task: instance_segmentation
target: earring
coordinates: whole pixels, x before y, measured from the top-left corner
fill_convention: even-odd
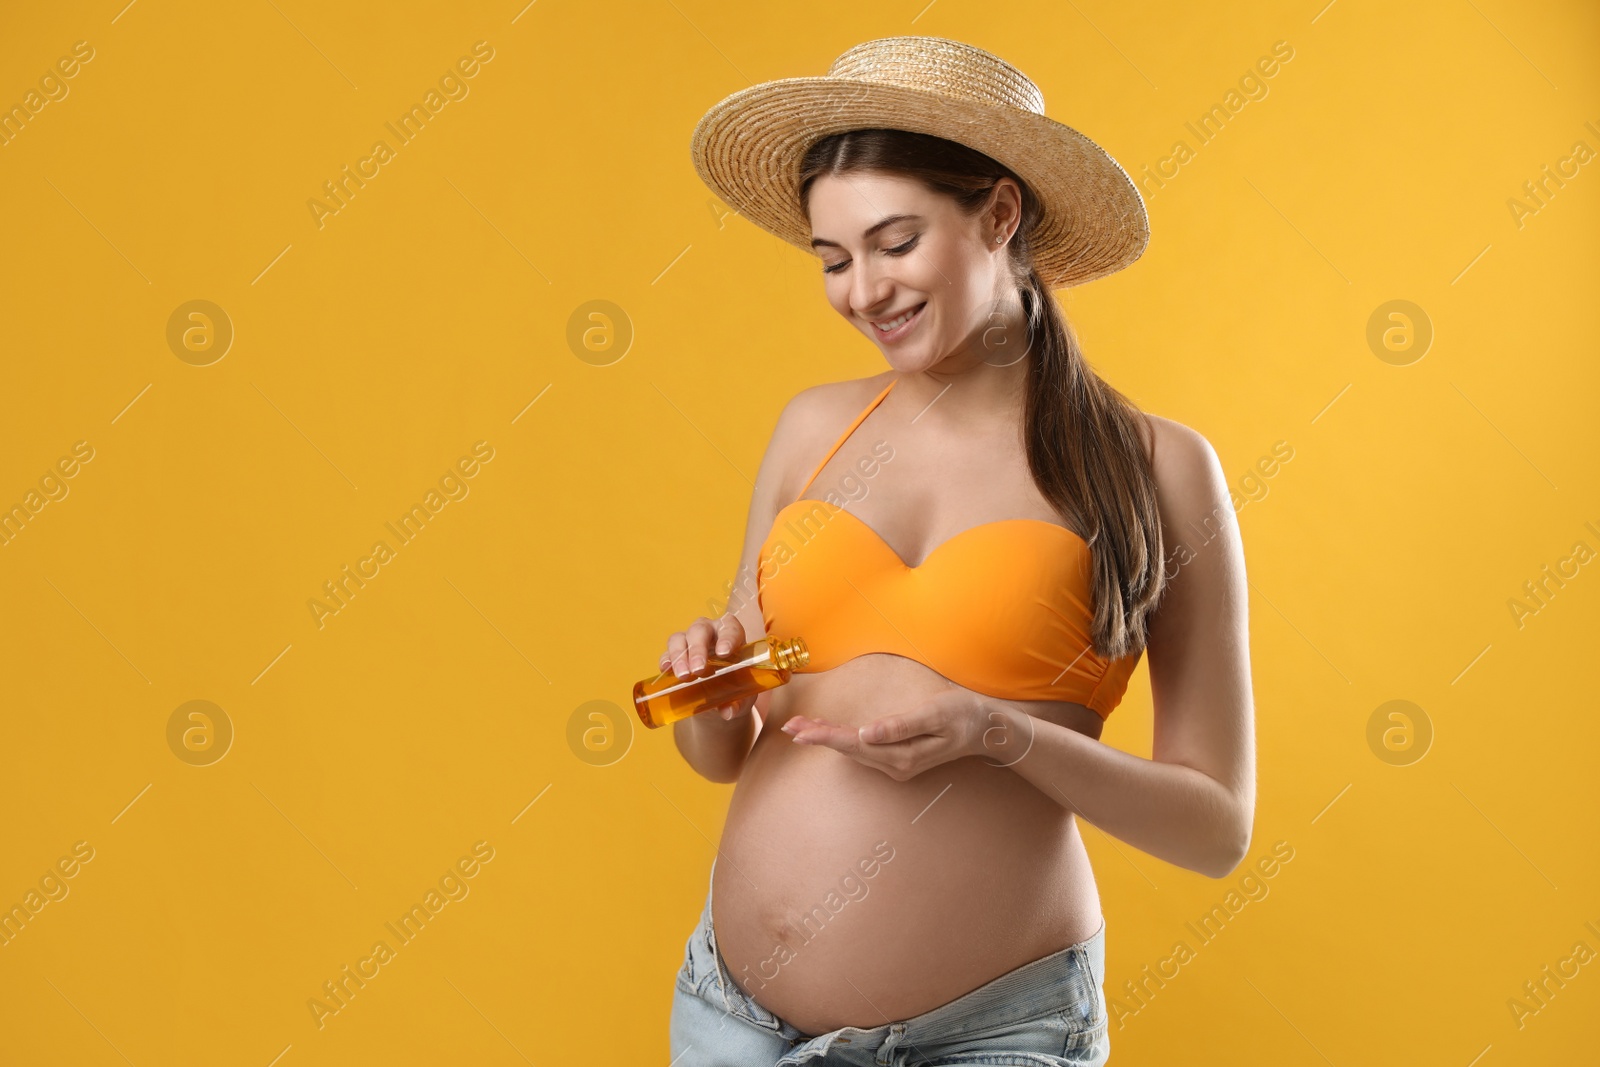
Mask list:
[[[995,239],[996,243],[1003,243],[1004,239],[1004,235],[998,235]]]

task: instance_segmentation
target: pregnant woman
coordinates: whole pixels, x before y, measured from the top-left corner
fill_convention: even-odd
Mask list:
[[[761,465],[730,610],[670,636],[660,666],[685,677],[763,633],[806,640],[812,659],[785,687],[675,723],[676,747],[699,775],[735,786],[699,923],[689,938],[671,1012],[672,1065],[1104,1064],[1109,1054],[1103,912],[1077,820],[1171,863],[1220,879],[1245,857],[1254,813],[1254,754],[1243,554],[1225,480],[1208,441],[1183,425],[1142,413],[1090,369],[1051,291],[1105,276],[1137,260],[1149,238],[1143,202],[1123,169],[1088,138],[1044,116],[1041,94],[1022,73],[985,51],[941,38],[903,37],[867,42],[838,57],[826,77],[782,79],[734,93],[703,116],[692,149],[700,176],[746,219],[819,257],[828,303],[878,348],[889,368],[873,377],[806,388],[784,407]],[[1154,708],[1153,760],[1136,757],[1097,740],[1146,649]],[[1207,533],[1203,548],[1166,555],[1163,546],[1191,529]]]

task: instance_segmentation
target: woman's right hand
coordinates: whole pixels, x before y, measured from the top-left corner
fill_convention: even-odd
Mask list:
[[[659,660],[662,672],[672,671],[681,680],[704,673],[711,655],[726,656],[746,643],[743,625],[735,614],[729,613],[714,621],[705,617],[697,618],[687,629],[669,636],[666,651]],[[756,701],[756,696],[752,695],[731,703],[709,708],[693,717],[716,716],[731,722],[748,716]]]

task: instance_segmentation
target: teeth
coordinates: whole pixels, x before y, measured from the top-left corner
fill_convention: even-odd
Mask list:
[[[916,314],[921,305],[915,308],[886,323],[873,323],[882,332],[888,332],[903,324]]]

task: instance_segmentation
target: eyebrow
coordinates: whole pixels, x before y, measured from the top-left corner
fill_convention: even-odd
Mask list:
[[[882,229],[896,222],[911,220],[921,221],[923,216],[912,214],[895,214],[884,218],[863,232],[862,237],[869,238]],[[820,246],[842,247],[836,242],[824,238],[814,237],[810,243],[814,249]]]

